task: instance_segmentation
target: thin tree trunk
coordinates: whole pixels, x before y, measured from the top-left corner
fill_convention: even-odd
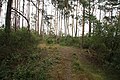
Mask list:
[[[37,33],[37,14],[38,10],[36,6],[36,10],[35,18],[36,22],[35,20],[35,30]],[[36,0],[36,5],[38,4]]]
[[[23,12],[22,12],[24,16],[24,10],[25,4],[25,0],[23,0],[23,7],[22,5]],[[22,18],[22,29],[24,26],[24,18]]]
[[[28,1],[27,6],[27,18],[29,21],[30,23],[30,1]],[[28,31],[30,31],[30,26],[28,26]]]
[[[65,36],[67,36],[67,32],[66,23],[66,15],[64,13],[64,22],[65,32]]]
[[[40,11],[38,10],[37,9],[38,13],[37,11],[38,16],[36,17],[38,17],[37,22],[37,31],[39,34],[39,15]],[[40,2],[41,1],[37,0],[38,4],[38,9],[40,6]]]
[[[112,19],[113,21],[112,17],[113,13],[113,8],[110,13],[111,13],[111,17],[110,15],[111,21],[111,25],[112,23]]]
[[[74,13],[72,16],[72,36],[73,38],[73,34],[74,24]]]
[[[118,25],[115,27],[117,27],[116,32],[116,36],[117,36],[119,31],[117,30],[119,30],[120,22],[120,10],[119,12],[118,21]]]
[[[16,11],[14,16],[15,18],[14,24],[15,30],[16,32],[17,26],[17,12]],[[15,10],[17,7],[17,2],[18,1],[14,0]]]
[[[62,13],[61,15],[61,23],[60,32],[60,36],[62,36],[62,32],[63,20]]]
[[[92,10],[91,14],[92,12],[92,17],[94,15],[95,5],[95,4],[94,0],[93,1],[93,5],[94,3]],[[94,36],[95,26],[94,28],[95,20],[92,21],[93,32],[93,36]]]
[[[17,29],[21,28],[20,27],[20,16],[17,16]],[[22,0],[19,0],[18,3],[17,10],[20,11],[20,1]]]
[[[99,21],[101,21],[101,8],[100,10],[99,17]]]
[[[43,39],[44,37],[44,32],[45,34],[44,27],[44,19],[43,21],[44,11],[45,1],[43,1],[43,8],[42,17],[41,24],[43,32]]]
[[[66,15],[66,30],[67,36],[69,34],[68,31],[69,31],[68,28],[68,15]]]
[[[68,34],[69,36],[69,15],[67,18],[67,24]]]
[[[57,36],[57,25],[58,27],[57,22],[57,9],[55,9],[55,33]],[[56,5],[56,7],[57,7],[57,6]]]
[[[12,4],[13,0],[8,0],[7,5],[7,9],[5,21],[5,31],[6,33],[10,33],[11,29],[10,31],[11,21],[11,12]]]
[[[43,18],[44,6],[44,0],[43,0],[42,9],[41,13],[42,11],[41,21],[40,31],[40,35],[44,36],[43,32],[44,33],[43,31],[42,33],[43,23]]]
[[[60,10],[59,12],[59,35],[57,36],[60,36],[61,26],[61,20],[60,17],[61,19],[60,14]]]
[[[59,28],[58,21],[59,23],[58,19],[59,21],[58,16],[59,18],[58,11],[58,7],[57,10],[57,18],[56,22],[57,20],[56,29],[57,32],[56,37],[57,35],[59,31],[58,30]]]
[[[83,14],[82,25],[83,23],[82,28],[82,46],[83,48],[84,40],[84,32],[85,20],[85,7],[83,7]]]
[[[67,35],[66,26],[66,20],[65,9],[63,15],[64,13],[64,25],[65,33],[65,37]]]
[[[78,18],[77,14],[78,4],[78,0],[77,1],[76,12],[76,26],[75,37],[77,37],[77,33],[78,29],[77,24],[78,26]]]
[[[2,5],[2,0],[0,0],[0,15],[1,17]]]
[[[90,16],[91,18],[90,11],[91,11],[90,4],[90,0],[89,1],[89,37],[91,37],[91,19]]]

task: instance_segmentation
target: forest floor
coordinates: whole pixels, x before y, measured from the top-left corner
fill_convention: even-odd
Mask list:
[[[48,71],[49,76],[50,76],[48,80],[111,80],[113,79],[108,79],[105,73],[100,66],[99,62],[95,61],[92,61],[92,59],[90,59],[85,55],[90,55],[90,52],[87,50],[82,49],[78,48],[65,46],[61,46],[57,44],[55,45],[51,45],[41,44],[37,47],[39,47],[43,50],[47,52],[47,56],[48,54],[53,60],[52,59],[53,63],[52,66]],[[97,65],[98,62],[99,65]],[[93,63],[95,62],[95,64]]]

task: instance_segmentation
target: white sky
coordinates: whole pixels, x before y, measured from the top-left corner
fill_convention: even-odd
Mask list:
[[[55,12],[54,11],[54,7],[53,7],[51,3],[50,5],[50,1],[52,0],[45,0],[45,5],[48,5],[46,6],[45,6],[45,10],[47,10],[47,14],[50,15],[52,14],[53,16]],[[5,23],[5,18],[6,8],[6,4],[3,4],[2,11],[0,17],[0,26]],[[96,15],[97,19],[99,19],[100,10],[96,9],[95,8],[96,12],[95,10],[94,15]],[[33,5],[30,9],[30,13],[34,13],[35,15],[36,10],[34,6]],[[79,32],[81,35],[82,30],[81,32],[82,28],[82,27],[78,25],[78,34]],[[85,33],[88,32],[88,26],[86,23],[85,28]],[[82,9],[80,9],[78,10],[80,14],[79,15],[83,14],[82,13],[82,10],[81,12]],[[22,2],[21,0],[21,5],[19,6],[21,6],[20,10],[22,10]],[[30,23],[32,25],[33,25],[32,20],[34,19],[29,19],[31,20]],[[102,10],[102,15],[101,16],[105,15],[104,14]],[[70,18],[70,23],[71,25],[72,21]],[[117,13],[115,12],[112,14],[114,15]],[[63,31],[64,33],[64,28],[62,25]],[[76,21],[77,20],[74,20],[74,24]],[[27,12],[27,7],[25,11]],[[26,21],[24,24],[26,24],[27,27]],[[31,27],[31,28],[35,28],[33,27],[35,26]],[[27,5],[27,4],[28,3],[24,4]],[[31,14],[30,17],[32,17]],[[40,9],[42,6],[41,4],[41,6]],[[110,14],[105,14],[108,15]],[[40,17],[41,19],[41,14]],[[53,25],[54,27],[54,22]],[[32,0],[34,1],[36,0]],[[47,29],[46,27],[45,29]],[[25,1],[26,1],[27,0],[25,0]],[[103,4],[103,3],[102,2],[102,4]],[[31,5],[32,5],[32,4],[31,3]],[[97,6],[96,7],[97,9]],[[81,8],[82,8],[82,7],[81,6]],[[75,13],[75,12],[74,11],[74,13]],[[101,18],[102,20],[102,17]],[[22,21],[22,18],[21,19]],[[41,23],[40,22],[40,24],[41,24]],[[21,27],[21,24],[20,25]],[[71,31],[71,28],[70,29]]]

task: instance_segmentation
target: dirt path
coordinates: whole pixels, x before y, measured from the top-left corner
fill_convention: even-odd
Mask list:
[[[93,53],[86,49],[82,49],[73,47],[61,46],[58,44],[50,45],[42,44],[41,44],[37,47],[41,47],[40,48],[43,52],[41,53],[44,53],[43,56],[47,54],[48,55],[50,60],[51,60],[51,67],[52,68],[48,69],[47,75],[48,73],[49,77],[49,78],[46,79],[50,80],[108,80],[105,73],[102,69],[102,68],[98,67],[100,66],[93,63],[97,62],[96,58],[93,54]]]
[[[73,79],[72,66],[72,62],[71,64],[72,60],[71,62],[72,58],[72,55],[73,53],[78,51],[79,53],[78,49],[76,49],[69,47],[59,47],[58,52],[60,53],[59,60],[59,61],[56,66],[53,67],[53,70],[51,70],[52,77],[53,79],[51,80],[75,80]]]

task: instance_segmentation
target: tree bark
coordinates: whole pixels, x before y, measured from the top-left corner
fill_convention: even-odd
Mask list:
[[[83,23],[82,28],[82,46],[83,48],[84,40],[84,32],[85,20],[85,7],[83,5],[83,14],[82,25]]]
[[[37,18],[38,16],[37,23],[37,31],[39,34],[39,17],[40,11],[38,10],[37,9],[38,13],[37,11],[38,15]],[[38,9],[40,5],[40,2],[41,1],[37,0],[38,4]]]
[[[17,26],[17,12],[16,11],[14,16],[15,18],[14,24],[15,30],[16,32]],[[16,2],[18,1],[14,0],[14,5],[16,10],[17,6]]]
[[[12,4],[13,0],[8,0],[7,5],[7,9],[5,21],[5,31],[6,33],[10,33],[11,29],[10,31],[11,21],[11,12]]]
[[[78,0],[77,0],[76,11],[76,26],[75,37],[77,37],[77,36],[78,26],[77,28],[78,24],[78,17],[77,13],[78,5]]]
[[[2,1],[4,0],[0,0],[0,15],[1,17],[2,5]]]
[[[72,16],[72,36],[73,38],[73,34],[74,24],[74,13]]]
[[[30,1],[32,0],[29,0],[27,4],[27,10],[28,8],[27,13],[27,18],[30,22]],[[28,26],[28,31],[30,31],[30,26]]]
[[[90,10],[91,12],[90,4],[90,0],[89,1],[89,37],[91,37],[91,16],[90,13],[91,15]]]
[[[40,31],[40,35],[44,36],[43,32],[44,33],[43,31],[42,33],[42,28],[44,28],[43,25],[43,19],[44,7],[44,0],[43,0],[42,4],[43,2],[42,7],[42,9],[41,13],[42,11],[41,22]]]
[[[24,10],[25,4],[25,0],[23,0],[23,4],[22,8],[23,10],[22,14],[24,15]],[[22,29],[24,26],[24,18],[22,18]]]

